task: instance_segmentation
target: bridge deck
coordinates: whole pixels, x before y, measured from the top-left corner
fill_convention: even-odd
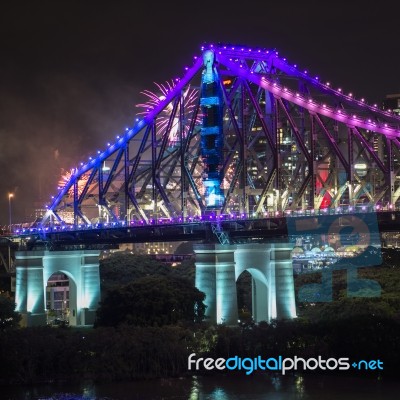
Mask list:
[[[114,224],[109,226],[95,227],[58,227],[42,229],[26,230],[13,236],[14,240],[18,240],[29,249],[40,246],[47,246],[51,249],[56,249],[80,246],[84,248],[115,247],[123,243],[167,242],[178,241],[193,241],[209,243],[218,242],[218,238],[215,234],[215,228],[226,233],[231,244],[253,242],[263,242],[285,240],[292,236],[329,234],[346,232],[350,234],[369,234],[374,235],[387,232],[400,232],[400,211],[378,212],[380,213],[371,212],[344,214],[316,214],[293,217],[284,217],[219,220],[220,221],[201,221],[182,223],[163,223],[140,226],[127,226]]]

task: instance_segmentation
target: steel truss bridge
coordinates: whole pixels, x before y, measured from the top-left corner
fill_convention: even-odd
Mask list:
[[[94,158],[74,169],[69,180],[58,192],[43,218],[39,230],[55,240],[63,240],[61,236],[69,230],[75,233],[64,236],[78,243],[80,237],[99,242],[124,241],[128,236],[144,234],[140,240],[147,241],[156,236],[177,241],[193,235],[193,240],[204,240],[210,232],[222,244],[234,240],[235,232],[254,230],[256,225],[275,235],[285,225],[284,218],[300,213],[331,214],[343,209],[351,210],[363,207],[383,215],[384,226],[397,225],[400,191],[400,118],[390,111],[384,111],[337,89],[293,65],[273,51],[263,49],[209,44],[203,47],[183,76],[165,86],[159,85],[164,92],[152,97],[131,128]],[[247,233],[248,240],[255,235]]]
[[[115,223],[100,225],[82,225],[78,227],[70,226],[25,229],[18,234],[23,248],[30,250],[45,247],[50,250],[104,249],[117,248],[119,244],[128,243],[191,241],[206,243],[234,244],[261,243],[270,241],[281,242],[293,241],[298,236],[340,235],[342,243],[351,240],[358,242],[362,241],[361,236],[368,235],[368,243],[380,247],[382,237],[399,232],[400,212],[396,211],[378,213],[367,211],[360,213],[349,210],[340,210],[331,212],[325,208],[323,212],[314,212],[308,215],[302,213],[271,216],[264,218],[249,218],[242,216],[231,218],[224,216],[218,219],[212,216],[200,220],[178,221],[166,221],[155,224],[135,224]],[[300,224],[300,229],[295,227]]]

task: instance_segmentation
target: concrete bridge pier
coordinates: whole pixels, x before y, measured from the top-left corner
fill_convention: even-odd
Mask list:
[[[16,309],[22,316],[21,326],[27,326],[46,325],[47,321],[46,314],[46,287],[50,276],[57,272],[64,273],[69,279],[69,325],[74,326],[92,325],[95,319],[96,311],[100,300],[99,251],[95,250],[76,250],[72,251],[19,251],[15,253],[16,263]]]
[[[231,325],[237,325],[238,321],[237,295],[236,288],[234,253],[236,246],[215,244],[208,244],[204,245],[195,245],[194,249],[196,256],[196,277],[195,284],[197,288],[206,294],[205,304],[207,305],[206,313],[206,317],[210,322],[215,323]]]
[[[277,319],[291,319],[296,317],[296,307],[295,298],[294,281],[292,260],[291,253],[293,246],[287,243],[275,243],[271,252],[271,261],[273,261],[275,265],[275,279],[276,303]]]
[[[45,295],[43,257],[39,252],[16,252],[15,256],[16,260],[16,310],[22,315],[21,325],[25,327],[30,326],[46,325],[45,300]],[[26,253],[31,253],[29,257]],[[25,253],[23,256],[21,253]]]
[[[237,304],[236,281],[244,271],[248,271],[252,277],[252,303],[253,307],[252,314],[255,322],[265,321],[269,322],[272,319],[291,319],[296,317],[296,310],[292,261],[291,254],[292,246],[288,243],[277,242],[273,243],[246,244],[240,245],[223,245],[215,244],[195,245],[194,249],[196,256],[196,287],[206,294],[205,304],[207,305],[206,316],[211,322],[220,324],[237,325],[238,321],[238,309]]]

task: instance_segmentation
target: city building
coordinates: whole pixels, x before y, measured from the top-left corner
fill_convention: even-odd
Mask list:
[[[67,321],[69,316],[69,278],[65,274],[61,273],[57,273],[52,275],[48,281],[46,289],[46,305],[48,321],[46,321],[50,324],[54,324],[58,321]]]
[[[386,111],[393,111],[395,114],[400,115],[400,93],[396,93],[398,94],[390,94],[386,95],[386,97],[383,102],[383,109]]]

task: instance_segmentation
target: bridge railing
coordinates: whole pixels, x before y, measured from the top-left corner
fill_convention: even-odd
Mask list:
[[[22,235],[38,233],[84,230],[104,229],[136,227],[145,227],[151,225],[170,225],[197,224],[222,221],[231,221],[269,219],[284,218],[292,218],[308,216],[343,215],[362,213],[383,213],[396,211],[400,211],[400,208],[390,204],[384,207],[377,205],[371,205],[341,206],[333,208],[315,209],[286,210],[282,211],[267,211],[259,213],[252,212],[248,213],[210,214],[208,215],[167,218],[150,219],[147,224],[144,220],[118,221],[89,224],[80,224],[76,225],[68,224],[57,224],[45,226],[38,226],[26,228],[20,228],[16,227],[11,231],[15,235]]]

